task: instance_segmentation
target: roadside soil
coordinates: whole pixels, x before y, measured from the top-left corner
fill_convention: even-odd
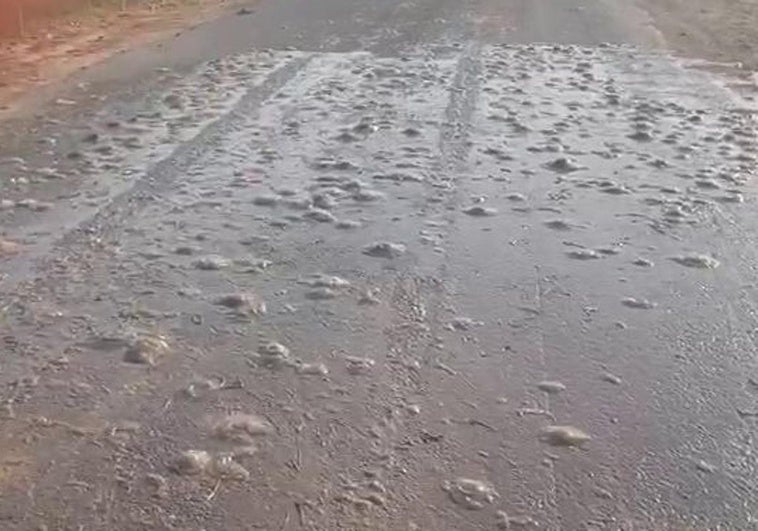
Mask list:
[[[649,13],[654,24],[663,35],[668,45],[673,51],[688,57],[700,58],[723,63],[740,63],[742,70],[753,72],[758,69],[758,0],[639,0],[640,6]]]
[[[75,14],[53,19],[29,21],[24,38],[0,38],[0,116],[11,112],[25,101],[25,96],[36,88],[54,84],[76,71],[93,64],[121,50],[160,40],[172,34],[214,17],[226,10],[233,9],[239,3],[234,0],[180,0],[131,8],[125,11],[105,8],[89,9],[84,8]]]

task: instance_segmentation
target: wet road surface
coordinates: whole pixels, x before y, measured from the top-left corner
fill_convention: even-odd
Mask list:
[[[757,379],[756,346],[754,173],[756,150],[755,112],[714,78],[646,47],[648,36],[624,11],[599,3],[381,3],[324,1],[260,4],[251,16],[232,16],[198,28],[161,49],[135,51],[82,75],[40,120],[6,133],[0,253],[3,259],[0,464],[0,521],[3,529],[229,529],[477,529],[626,530],[755,529]],[[135,83],[113,92],[116,72],[130,70]]]

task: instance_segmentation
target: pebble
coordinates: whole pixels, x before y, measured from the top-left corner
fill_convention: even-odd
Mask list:
[[[591,440],[590,436],[578,428],[571,426],[562,426],[552,425],[542,429],[539,436],[540,440],[552,446],[563,446],[578,447]]]
[[[375,242],[363,248],[363,254],[373,257],[391,259],[396,258],[402,255],[406,252],[406,245],[388,242]]]
[[[479,205],[474,205],[463,210],[464,213],[470,216],[477,217],[486,217],[493,216],[497,214],[497,210],[491,207],[486,207]]]
[[[448,494],[453,502],[469,510],[478,510],[483,509],[486,505],[491,504],[500,496],[491,484],[480,480],[465,478],[460,477],[451,482],[446,482],[443,488]]]
[[[721,265],[719,261],[709,256],[700,254],[693,254],[689,255],[682,255],[671,258],[673,261],[683,266],[687,267],[705,269],[714,269]]]

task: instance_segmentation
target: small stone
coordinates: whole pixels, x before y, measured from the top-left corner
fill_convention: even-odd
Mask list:
[[[589,441],[591,437],[581,430],[572,426],[554,426],[545,427],[540,433],[540,440],[552,446],[568,446],[575,447],[580,446]]]

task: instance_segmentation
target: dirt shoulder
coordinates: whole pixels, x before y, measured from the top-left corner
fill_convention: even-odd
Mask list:
[[[41,87],[53,85],[76,71],[96,63],[121,50],[161,40],[177,32],[219,15],[226,11],[239,8],[240,2],[233,0],[179,0],[172,2],[149,3],[123,10],[111,8],[84,8],[71,14],[52,19],[32,21],[27,25],[24,38],[0,38],[0,116],[8,116],[31,99],[29,95],[35,93]]]
[[[726,63],[740,62],[743,70],[752,71],[758,70],[758,0],[638,0],[639,5],[650,14],[656,27],[663,35],[672,50],[686,56]]]

